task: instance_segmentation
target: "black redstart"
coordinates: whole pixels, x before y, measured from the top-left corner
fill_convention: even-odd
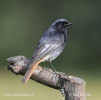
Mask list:
[[[39,63],[46,61],[49,61],[50,62],[56,58],[63,50],[66,44],[67,38],[67,28],[70,24],[71,25],[73,24],[69,22],[65,19],[59,19],[55,21],[49,28],[41,38],[35,49],[34,54],[28,66],[29,66],[29,68],[26,73],[22,80],[23,83],[26,83],[31,76],[32,74],[35,70]]]

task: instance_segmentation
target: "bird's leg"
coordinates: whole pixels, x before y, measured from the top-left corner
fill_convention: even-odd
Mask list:
[[[41,65],[43,69],[53,71],[51,69],[47,68],[44,67],[44,63],[42,62],[41,61]]]
[[[54,71],[55,73],[56,71],[51,61],[50,63]]]

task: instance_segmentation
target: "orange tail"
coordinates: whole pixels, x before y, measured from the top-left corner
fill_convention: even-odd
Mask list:
[[[21,82],[24,83],[26,83],[29,79],[33,73],[40,62],[40,61],[37,62],[33,64],[35,65],[33,65],[29,68],[25,74],[25,75],[22,80]]]

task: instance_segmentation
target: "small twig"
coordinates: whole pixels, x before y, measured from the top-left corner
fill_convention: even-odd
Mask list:
[[[61,90],[62,93],[65,98],[65,100],[85,100],[85,84],[84,80],[81,79],[73,76],[68,76],[64,73],[60,72],[55,72],[50,69],[45,68],[38,66],[34,73],[32,75],[30,79],[31,79],[38,82],[42,84],[50,87],[56,89]],[[22,56],[14,56],[16,57],[11,57],[6,60],[8,61],[10,65],[6,68],[17,75],[25,75],[26,71],[28,70],[28,66],[27,66],[30,61],[30,59],[29,61],[26,57]]]

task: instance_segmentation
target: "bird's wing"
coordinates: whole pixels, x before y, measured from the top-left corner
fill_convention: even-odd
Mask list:
[[[64,43],[64,38],[62,35],[61,39],[56,37],[52,38],[48,38],[48,37],[44,39],[40,40],[36,48],[32,59],[29,66],[30,68],[33,64],[33,63],[40,60],[54,51],[60,46]]]
[[[51,43],[45,42],[47,43],[42,42],[39,44],[37,49],[34,55],[34,57],[29,64],[29,68],[26,73],[22,80],[23,83],[26,83],[32,74],[35,70],[38,64],[43,61],[43,59],[47,57],[48,55],[49,57],[49,54],[56,50],[60,45],[61,47],[62,41],[61,40],[59,41],[51,41]]]

